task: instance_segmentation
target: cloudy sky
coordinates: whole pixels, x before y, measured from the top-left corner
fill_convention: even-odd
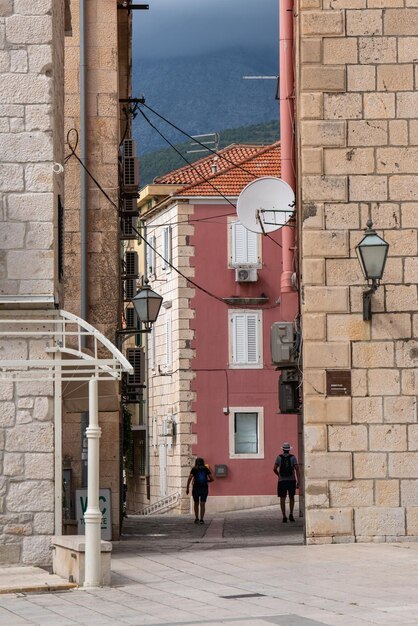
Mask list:
[[[150,11],[134,11],[134,36],[135,56],[152,57],[182,56],[200,52],[204,53],[227,48],[247,46],[260,48],[276,46],[278,38],[278,10],[279,0],[149,0]]]

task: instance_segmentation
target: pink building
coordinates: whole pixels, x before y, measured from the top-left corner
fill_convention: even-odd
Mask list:
[[[270,348],[270,330],[273,323],[282,321],[293,322],[297,315],[297,292],[282,294],[279,288],[282,264],[281,230],[265,236],[249,232],[238,220],[235,207],[238,195],[249,182],[263,176],[280,176],[280,145],[276,144],[267,147],[235,145],[221,151],[218,158],[211,156],[160,178],[141,192],[140,206],[147,229],[148,240],[157,253],[148,247],[147,266],[152,288],[164,296],[163,308],[149,342],[148,415],[137,429],[148,432],[149,492],[151,502],[178,493],[172,504],[180,511],[189,511],[189,503],[184,494],[185,483],[195,456],[203,456],[217,478],[210,488],[210,510],[224,510],[276,503],[276,479],[271,469],[284,440],[291,441],[297,455],[297,415],[279,414],[278,383],[280,373],[272,363]],[[137,479],[130,487],[136,506],[150,504],[141,497]],[[182,276],[174,268],[180,269]]]

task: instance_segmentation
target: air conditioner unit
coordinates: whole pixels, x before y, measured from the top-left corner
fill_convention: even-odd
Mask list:
[[[127,251],[125,254],[124,265],[123,272],[124,276],[132,278],[138,278],[139,274],[138,265],[138,253],[134,251]]]
[[[135,278],[127,278],[129,279],[124,279],[122,283],[123,287],[123,300],[126,301],[131,301],[137,293],[138,289],[137,288],[137,279]]]
[[[128,215],[126,216],[122,216],[121,221],[121,240],[134,240],[137,238],[138,222],[138,217],[133,217]]]
[[[295,367],[297,358],[295,346],[295,334],[293,322],[275,322],[271,327],[270,339],[271,347],[271,354],[272,362],[282,368]]]
[[[123,143],[123,157],[122,161],[123,167],[123,189],[135,191],[139,185],[139,162],[136,156],[136,148],[135,141],[131,139],[125,139]]]
[[[136,310],[132,307],[127,307],[125,310],[125,318],[126,330],[133,331],[133,332],[137,330],[138,328],[138,316]]]
[[[242,267],[238,267],[235,271],[235,278],[236,282],[256,282],[258,278],[257,268]]]
[[[127,348],[126,353],[126,357],[127,359],[133,367],[133,373],[126,376],[126,386],[128,389],[134,387],[139,387],[144,386],[145,382],[145,356],[143,348],[139,347],[133,348]]]
[[[137,196],[135,195],[126,195],[123,199],[122,210],[122,214],[137,216],[139,215],[139,212],[137,204]]]

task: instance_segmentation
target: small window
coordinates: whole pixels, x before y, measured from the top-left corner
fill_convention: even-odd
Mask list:
[[[230,224],[230,267],[246,266],[261,267],[261,262],[259,250],[259,235],[248,230],[238,221],[235,221]]]
[[[261,312],[235,311],[229,311],[230,367],[255,368],[262,367],[262,343],[261,339],[262,335]]]
[[[171,271],[171,265],[170,265],[172,261],[171,256],[172,255],[171,250],[171,226],[167,226],[162,229],[162,255],[161,266],[162,270],[167,271]]]
[[[237,407],[230,410],[230,433],[229,442],[230,458],[264,458],[264,434],[263,411],[262,407]]]

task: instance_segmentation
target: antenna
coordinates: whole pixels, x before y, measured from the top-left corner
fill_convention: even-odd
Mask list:
[[[192,149],[187,150],[187,154],[196,153],[200,153],[205,152],[209,150],[202,146],[201,144],[205,144],[207,146],[211,146],[211,150],[218,151],[220,139],[220,135],[217,131],[212,133],[202,134],[192,136],[193,139],[203,139],[199,142],[192,142],[189,147],[194,148],[192,147],[196,146],[200,147],[197,149]]]
[[[241,192],[237,201],[237,212],[240,222],[250,231],[264,234],[275,231],[285,225],[293,213],[295,205],[295,196],[293,190],[288,183],[277,177],[261,177],[249,183]]]

